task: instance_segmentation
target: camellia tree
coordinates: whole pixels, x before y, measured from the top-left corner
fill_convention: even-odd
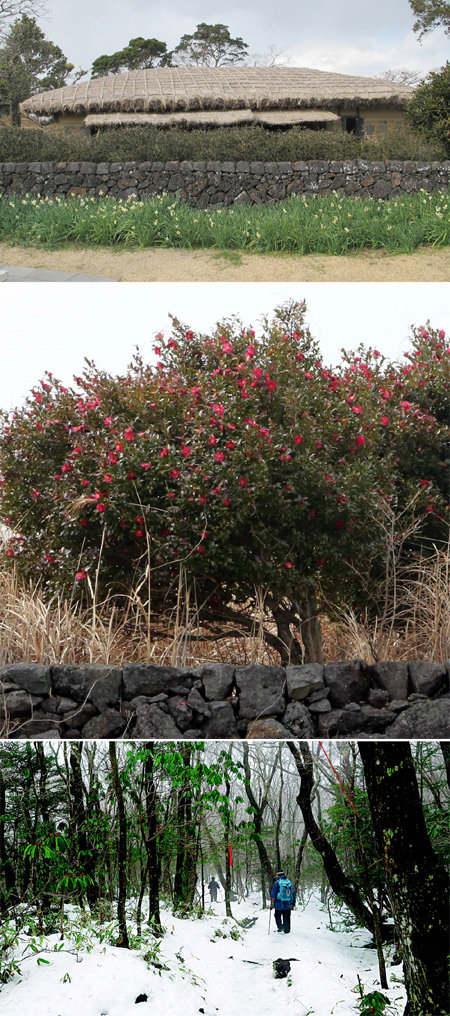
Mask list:
[[[211,336],[196,335],[175,320],[170,338],[156,337],[156,363],[146,364],[138,353],[123,377],[113,377],[90,362],[74,388],[67,389],[49,373],[19,410],[4,419],[0,441],[1,517],[14,532],[7,553],[22,574],[42,581],[49,593],[64,591],[86,598],[94,592],[127,596],[132,588],[147,588],[154,612],[176,603],[181,570],[187,585],[193,587],[199,616],[217,635],[225,622],[251,632],[257,604],[264,609],[266,641],[279,652],[282,660],[321,659],[319,598],[365,607],[384,569],[385,533],[379,523],[387,503],[415,519],[416,543],[445,537],[441,455],[445,427],[437,419],[438,402],[448,385],[448,356],[435,353],[445,334],[422,329],[411,362],[396,366],[386,362],[377,350],[360,351],[333,370],[325,367],[304,321],[305,305],[290,304],[265,321],[260,339],[234,319],[220,324]]]

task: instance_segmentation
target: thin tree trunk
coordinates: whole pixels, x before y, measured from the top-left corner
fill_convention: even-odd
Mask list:
[[[404,1016],[434,1016],[448,1012],[449,989],[447,968],[448,920],[447,910],[448,890],[446,874],[438,862],[430,843],[421,806],[414,766],[409,743],[399,742],[360,742],[359,747],[363,762],[371,813],[376,837],[385,867],[389,896],[402,951],[408,1002]]]
[[[312,844],[321,856],[327,876],[334,893],[342,898],[354,915],[359,924],[368,928],[374,935],[374,922],[372,913],[365,905],[358,891],[346,876],[340,865],[334,850],[319,827],[313,815],[311,799],[313,787],[313,760],[307,742],[299,742],[301,751],[290,740],[287,744],[294,757],[301,782],[297,801],[301,810],[306,828]]]
[[[95,867],[95,860],[89,846],[86,832],[87,822],[83,796],[83,786],[81,770],[81,757],[82,745],[78,742],[71,742],[70,749],[70,762],[71,772],[70,781],[74,812],[74,822],[76,827],[78,846],[77,858],[80,864],[81,871],[87,875],[89,879],[86,888],[86,896],[91,910],[95,909],[99,898],[99,892]]]
[[[154,779],[154,763],[155,747],[154,742],[146,742],[145,747],[144,773],[147,828],[145,843],[147,852],[148,866],[149,901],[149,921],[156,935],[160,935],[162,931],[160,915],[160,892],[159,881],[160,873],[157,846],[157,825],[156,802],[156,791]]]
[[[129,948],[129,944],[125,913],[126,901],[127,879],[126,871],[127,841],[126,819],[123,795],[120,781],[116,751],[116,745],[114,741],[109,741],[109,755],[111,767],[113,789],[116,797],[118,811],[119,829],[118,860],[118,897],[117,912],[119,928],[119,938],[117,945],[124,948]]]

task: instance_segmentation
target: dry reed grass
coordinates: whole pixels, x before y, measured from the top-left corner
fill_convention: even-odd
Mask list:
[[[67,663],[100,663],[120,665],[126,662],[150,662],[180,666],[191,666],[207,662],[231,662],[241,665],[252,663],[279,663],[278,656],[264,641],[263,629],[268,627],[263,592],[259,591],[252,629],[240,628],[236,611],[236,623],[221,627],[222,634],[216,635],[200,620],[201,610],[184,570],[180,569],[176,608],[164,615],[152,616],[148,606],[150,595],[150,574],[148,570],[143,581],[120,609],[110,598],[98,604],[95,588],[91,588],[92,605],[84,609],[69,600],[55,597],[47,601],[39,585],[27,585],[19,580],[13,567],[6,567],[0,575],[0,665],[16,662]],[[399,568],[396,574],[395,590],[386,597],[383,615],[373,620],[366,613],[358,618],[353,610],[333,606],[321,621],[325,662],[359,658],[369,661],[421,659],[440,662],[450,657],[450,553],[436,549],[432,555]]]

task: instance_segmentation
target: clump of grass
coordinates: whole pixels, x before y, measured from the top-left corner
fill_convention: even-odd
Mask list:
[[[169,663],[176,666],[192,666],[208,662],[244,665],[251,663],[279,664],[278,654],[264,642],[264,631],[275,627],[265,617],[262,603],[256,606],[253,629],[240,629],[238,612],[235,625],[220,625],[220,634],[213,633],[201,620],[201,611],[181,572],[177,602],[172,612],[151,617],[147,604],[137,589],[119,605],[109,600],[82,610],[75,604],[57,597],[47,601],[39,587],[21,584],[12,568],[5,568],[0,577],[0,665],[16,662],[67,663],[103,663],[120,666],[126,662]],[[334,607],[321,620],[324,662],[361,658],[371,663],[383,660],[427,660],[443,663],[450,655],[450,551],[437,550],[432,554],[400,567],[383,615],[373,619],[366,613],[358,618],[352,609]]]
[[[5,196],[0,197],[0,237],[3,241],[55,249],[71,243],[88,247],[145,248],[155,247],[243,251],[255,253],[340,254],[363,249],[383,249],[397,253],[407,253],[422,245],[442,247],[450,243],[450,222],[448,194],[420,192],[387,200],[353,198],[336,195],[290,197],[284,202],[263,206],[235,206],[231,208],[195,209],[167,195],[141,199],[132,196],[124,200],[111,197]]]
[[[323,627],[325,650],[328,659],[341,660],[360,658],[372,663],[384,660],[423,660],[443,662],[450,657],[450,551],[437,550],[432,554],[399,567],[395,584],[391,586],[385,608],[381,616],[371,619],[367,612],[358,617],[352,609],[335,609],[333,622],[327,621]]]

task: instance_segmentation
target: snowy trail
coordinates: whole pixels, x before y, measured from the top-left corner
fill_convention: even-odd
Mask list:
[[[35,956],[21,963],[22,974],[0,989],[0,1010],[3,1016],[105,1016],[192,1016],[200,1012],[208,1016],[292,1016],[348,1016],[355,1012],[357,973],[368,992],[378,987],[376,953],[361,946],[371,938],[367,932],[333,932],[327,927],[328,916],[313,898],[303,911],[299,905],[292,914],[292,932],[288,935],[276,933],[273,917],[268,935],[268,913],[251,900],[232,905],[234,918],[257,917],[256,925],[243,932],[238,941],[228,936],[235,923],[224,918],[224,904],[214,904],[214,913],[202,919],[179,919],[166,912],[162,919],[167,931],[161,946],[160,959],[171,971],[148,969],[144,959],[136,953],[97,943],[91,953],[81,952],[79,958],[66,952],[42,954],[49,964],[39,965]],[[392,975],[400,977],[401,967],[389,969],[392,986],[387,993],[400,1016],[406,1000],[403,986],[392,980]],[[298,959],[291,966],[290,979],[275,980],[271,965],[277,957]],[[135,1001],[139,994],[146,994],[149,1000],[136,1010]],[[58,936],[52,934],[46,942],[50,949],[59,944]]]

